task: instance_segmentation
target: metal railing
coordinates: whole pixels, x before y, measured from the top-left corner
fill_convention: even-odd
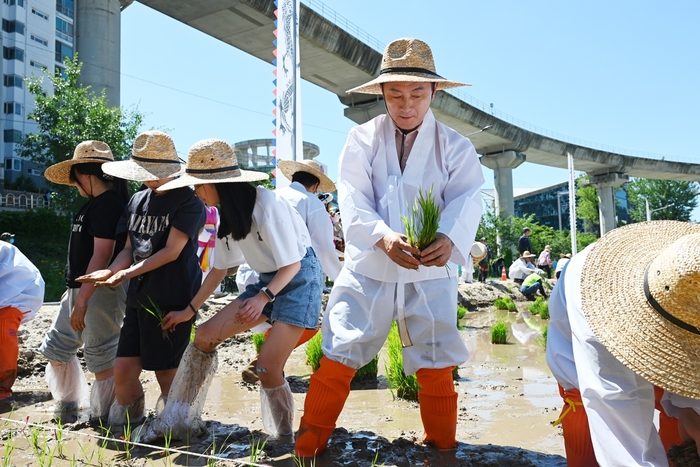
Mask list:
[[[22,209],[27,209],[48,208],[51,202],[46,200],[45,195],[35,194],[20,194],[18,195],[11,193],[4,195],[0,195],[0,207],[6,207]]]

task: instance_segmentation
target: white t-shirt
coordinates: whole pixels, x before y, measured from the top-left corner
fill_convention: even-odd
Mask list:
[[[311,246],[310,235],[301,217],[284,199],[273,192],[262,187],[256,187],[257,194],[250,233],[242,240],[236,241],[229,235],[222,239],[217,238],[215,263],[214,267],[221,270],[240,265],[244,262],[248,263],[252,269],[260,273],[269,273],[277,271],[282,267],[298,262],[305,256],[307,248]]]

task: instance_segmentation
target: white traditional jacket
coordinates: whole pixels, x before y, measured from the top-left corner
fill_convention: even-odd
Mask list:
[[[465,266],[482,212],[480,189],[484,182],[481,166],[474,148],[469,140],[450,128],[436,121],[429,109],[420,128],[403,173],[400,169],[395,138],[396,127],[388,115],[381,115],[351,130],[339,160],[338,193],[346,244],[345,266],[351,270],[376,280],[404,283],[457,276],[457,268],[453,265],[449,271],[443,267],[421,267],[416,271],[401,268],[374,244],[385,235],[392,232],[406,233],[400,215],[407,215],[420,189],[426,194],[431,188],[436,201],[442,210],[438,231],[448,236],[455,245],[450,262]]]

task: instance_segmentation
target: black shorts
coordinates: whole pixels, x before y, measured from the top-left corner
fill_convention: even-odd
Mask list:
[[[183,354],[190,340],[191,331],[195,318],[177,325],[174,332],[168,332],[165,338],[157,318],[141,308],[127,308],[126,313],[120,335],[117,353],[117,357],[140,357],[142,369],[153,371],[174,369],[178,367]],[[175,310],[166,310],[165,314],[170,311],[179,311],[182,307]]]

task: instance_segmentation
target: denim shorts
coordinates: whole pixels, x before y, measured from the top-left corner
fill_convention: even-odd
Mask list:
[[[274,302],[266,304],[262,313],[273,323],[277,321],[309,329],[317,329],[321,309],[322,293],[323,287],[321,281],[321,265],[313,249],[309,247],[306,254],[301,261],[301,268],[288,284],[277,294]],[[258,294],[262,288],[268,285],[275,275],[276,272],[260,274],[259,281],[246,287],[245,291],[238,296],[238,300],[244,300]]]

